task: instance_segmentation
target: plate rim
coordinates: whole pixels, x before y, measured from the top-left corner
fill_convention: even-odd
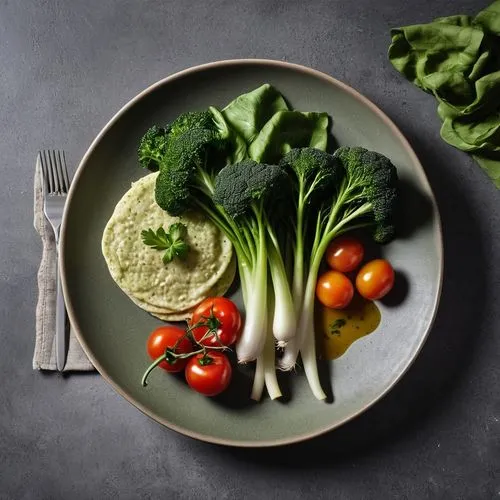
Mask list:
[[[202,441],[220,445],[248,448],[260,448],[282,446],[305,441],[327,433],[358,417],[386,396],[404,376],[416,360],[425,343],[434,324],[439,306],[442,289],[444,265],[444,254],[441,218],[436,199],[423,167],[409,142],[393,121],[375,104],[365,96],[350,86],[324,72],[300,64],[270,59],[251,58],[225,59],[197,65],[178,71],[150,85],[122,106],[104,126],[93,140],[79,163],[69,190],[61,227],[61,236],[59,258],[59,266],[63,292],[70,321],[77,338],[84,351],[98,372],[113,389],[139,410],[156,422],[183,435]],[[284,68],[318,78],[346,92],[366,106],[384,122],[405,149],[416,168],[416,174],[427,191],[435,216],[435,235],[439,263],[438,276],[438,284],[434,300],[432,315],[423,336],[410,359],[388,387],[361,408],[339,421],[310,431],[289,437],[261,441],[239,440],[220,438],[199,432],[188,430],[157,415],[119,386],[106,371],[95,357],[85,340],[79,325],[70,297],[65,265],[66,245],[66,231],[69,209],[80,177],[88,160],[102,139],[117,121],[140,100],[160,87],[185,76],[203,72],[213,68],[233,66],[250,66],[252,65],[272,66]]]

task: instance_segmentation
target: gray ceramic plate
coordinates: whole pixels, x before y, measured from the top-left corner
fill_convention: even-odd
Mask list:
[[[81,162],[72,185],[62,229],[62,256],[63,284],[70,317],[84,349],[98,370],[115,389],[135,406],[160,423],[192,437],[222,444],[242,446],[273,446],[303,440],[334,429],[367,409],[391,389],[415,359],[431,327],[439,298],[442,274],[442,243],[439,217],[432,193],[420,163],[408,143],[393,123],[373,104],[354,90],[325,74],[298,65],[264,60],[240,60],[213,63],[186,70],[162,80],[144,91],[117,113],[98,135]],[[387,154],[398,168],[403,184],[402,212],[405,220],[402,237],[384,248],[384,254],[404,276],[408,291],[400,304],[382,305],[382,321],[375,333],[358,341],[340,358],[329,365],[334,399],[332,403],[316,401],[302,375],[291,376],[291,398],[286,404],[265,399],[257,405],[247,398],[251,374],[239,368],[230,392],[214,399],[204,398],[189,390],[181,378],[157,371],[152,375],[147,389],[140,386],[141,374],[150,361],[145,352],[145,339],[159,322],[131,303],[112,281],[101,253],[100,244],[103,229],[117,202],[133,181],[145,174],[137,165],[136,150],[140,137],[150,125],[170,121],[181,112],[205,108],[209,105],[222,106],[238,95],[265,83],[274,84],[297,110],[326,111],[333,119],[333,135],[340,145],[360,145]]]

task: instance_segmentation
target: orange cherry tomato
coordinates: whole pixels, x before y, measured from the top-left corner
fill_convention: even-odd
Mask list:
[[[359,293],[365,298],[369,300],[376,300],[385,296],[392,288],[394,284],[394,271],[391,265],[387,260],[381,259],[376,259],[365,264],[360,270],[356,278],[356,287]]]
[[[364,248],[360,241],[353,237],[347,236],[342,236],[335,239],[329,244],[325,253],[325,257],[328,264],[331,268],[341,272],[350,272],[357,268],[360,264],[364,256]]]
[[[350,280],[343,274],[341,272],[330,270],[321,275],[317,282],[316,293],[318,300],[327,307],[335,309],[343,309],[351,302],[354,292],[354,288]]]

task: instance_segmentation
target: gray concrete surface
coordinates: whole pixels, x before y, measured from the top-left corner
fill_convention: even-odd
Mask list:
[[[0,362],[0,499],[210,498],[465,499],[486,499],[500,496],[500,356],[500,237],[500,194],[466,155],[441,142],[434,100],[403,80],[386,61],[390,27],[429,20],[437,16],[478,11],[488,3],[474,0],[297,1],[254,0],[243,2],[218,0],[198,1],[137,1],[1,0],[0,5],[0,230],[0,307],[1,329]],[[445,283],[437,323],[419,359],[395,390],[371,411],[339,431],[303,445],[273,450],[237,450],[208,445],[177,435],[145,417],[112,390],[98,375],[63,376],[32,372],[36,272],[40,256],[39,240],[32,227],[32,173],[37,149],[63,146],[75,166],[98,131],[125,102],[151,83],[171,73],[202,62],[237,57],[265,57],[296,62],[318,68],[354,86],[381,107],[400,126],[420,156],[435,191],[442,214],[446,251]]]

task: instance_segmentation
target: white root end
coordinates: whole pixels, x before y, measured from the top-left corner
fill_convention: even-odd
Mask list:
[[[293,369],[296,365],[299,351],[297,344],[297,339],[292,339],[286,346],[282,357],[279,362],[279,369],[285,371],[289,371]]]

